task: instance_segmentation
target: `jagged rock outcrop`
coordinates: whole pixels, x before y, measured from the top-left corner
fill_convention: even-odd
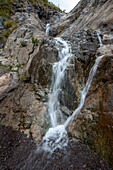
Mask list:
[[[113,105],[112,107],[113,101],[112,97],[113,73],[113,69],[112,65],[113,59],[113,53],[112,55],[108,55],[104,57],[100,63],[95,77],[86,99],[85,104],[81,112],[70,124],[68,128],[69,133],[77,140],[83,143],[84,143],[100,155],[112,166],[112,156],[113,158],[112,151],[112,144],[113,136],[112,129],[113,109]]]
[[[42,6],[40,1],[37,1],[38,3],[37,7],[28,1],[19,1],[9,5],[15,6],[14,13],[11,17],[12,20],[18,20],[18,28],[13,31],[8,38],[3,51],[1,49],[0,62],[0,113],[1,113],[0,117],[0,121],[1,125],[10,126],[15,130],[19,130],[20,132],[24,132],[27,136],[35,141],[40,141],[50,125],[49,117],[47,111],[46,105],[48,89],[46,87],[44,88],[42,81],[43,81],[42,76],[46,75],[46,71],[44,75],[43,70],[49,69],[51,72],[52,66],[49,62],[45,61],[47,63],[48,67],[43,66],[43,62],[44,58],[41,59],[41,62],[37,60],[36,56],[39,54],[39,50],[42,54],[41,57],[45,57],[44,41],[44,37],[46,37],[45,30],[45,23],[53,20],[60,15],[59,9],[52,8],[56,6],[49,6],[49,4],[46,6]],[[38,79],[40,83],[39,83],[37,87],[37,80],[35,81],[32,80],[34,75],[30,73],[32,73],[32,68],[37,69],[35,65],[32,66],[33,61],[38,62],[37,64],[39,65],[41,73]],[[48,73],[49,79],[51,79],[51,73]],[[41,51],[43,48],[43,54]],[[34,84],[30,84],[31,81]],[[48,46],[48,50],[51,51],[49,48]],[[47,50],[46,54],[49,52]]]
[[[65,34],[66,36],[72,34],[73,31],[83,29],[90,29],[95,30],[101,28],[106,31],[113,31],[113,21],[112,23],[113,17],[113,12],[112,10],[113,6],[113,2],[110,0],[87,0],[85,1],[81,0],[75,8],[68,14],[60,18],[59,22],[53,22],[55,23],[51,24],[50,35],[56,36],[57,35],[61,33],[61,34],[64,38]]]
[[[52,22],[60,17],[62,14],[61,10],[53,4],[47,1],[43,0],[12,0],[6,0],[4,1],[0,1],[0,22],[0,48],[1,50],[4,46],[7,39],[12,32],[20,26],[23,25],[26,20],[28,20],[31,13],[35,14],[40,20],[41,25],[44,31],[45,27],[45,24],[51,22]]]

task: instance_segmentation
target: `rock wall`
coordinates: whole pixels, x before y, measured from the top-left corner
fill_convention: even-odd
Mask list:
[[[20,1],[18,2],[14,2],[15,10],[14,14],[10,17],[14,20],[18,19],[18,28],[14,30],[8,38],[4,48],[1,52],[0,57],[0,124],[3,125],[12,127],[15,130],[25,133],[27,136],[35,141],[39,142],[50,126],[50,120],[48,115],[46,106],[48,89],[44,85],[45,82],[48,88],[48,80],[46,83],[46,79],[49,75],[49,82],[51,79],[51,72],[52,66],[50,62],[51,60],[46,61],[46,55],[52,48],[48,47],[46,52],[46,44],[44,41],[44,36],[46,39],[45,28],[45,21],[49,22],[48,20],[59,16],[59,10],[51,7],[45,8],[48,6],[41,6],[40,1],[37,7],[34,7],[31,3],[27,1],[23,1],[23,7],[19,6]],[[33,79],[35,72],[33,72],[33,69],[39,73],[39,76]],[[40,59],[42,61],[37,60],[37,56],[41,54]],[[55,60],[55,52],[53,58],[53,63]],[[47,76],[47,69],[51,70],[50,71]],[[45,81],[41,78],[45,76]],[[47,62],[47,68],[45,65]],[[37,79],[39,83],[37,85]],[[32,63],[36,62],[35,65]],[[39,70],[37,67],[38,64]],[[57,56],[57,50],[56,53]]]
[[[60,18],[59,22],[53,22],[51,25],[50,35],[56,36],[57,35],[63,35],[63,36],[72,34],[73,31],[83,29],[90,29],[95,30],[101,28],[104,30],[108,30],[108,31],[112,30],[113,32],[113,9],[112,11],[113,6],[113,2],[110,0],[87,0],[85,1],[81,0],[75,8],[68,14]]]

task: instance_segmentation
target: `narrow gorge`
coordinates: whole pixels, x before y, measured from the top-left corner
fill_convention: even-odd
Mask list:
[[[47,1],[33,0],[17,0],[10,1],[10,11],[6,9],[7,0],[3,2],[0,0],[1,7],[0,22],[0,87],[0,144],[0,169],[4,170],[9,169],[33,170],[72,169],[102,169],[109,170],[113,168],[113,9],[113,2],[109,0],[82,0],[67,14],[61,11],[58,7]],[[10,13],[6,16],[5,10]],[[5,34],[10,31],[9,35]]]

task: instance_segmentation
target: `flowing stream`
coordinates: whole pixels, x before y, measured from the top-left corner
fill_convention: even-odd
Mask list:
[[[48,108],[49,113],[51,120],[52,127],[56,127],[57,125],[62,123],[64,122],[62,113],[60,109],[59,96],[60,93],[62,92],[61,87],[62,82],[65,76],[65,71],[67,67],[70,62],[71,55],[72,57],[70,46],[67,44],[68,43],[60,38],[55,38],[56,46],[59,52],[58,56],[59,60],[59,61],[54,63],[53,67],[53,71],[51,87],[50,91],[51,91],[49,95]]]
[[[69,123],[72,118],[76,116],[75,115],[79,113],[83,106],[85,101],[86,96],[91,85],[92,81],[97,69],[98,65],[100,61],[104,56],[103,54],[102,56],[98,57],[95,62],[95,63],[91,69],[89,75],[88,79],[84,88],[82,92],[81,97],[80,103],[77,108],[73,113],[66,121],[64,124],[65,126],[66,127]]]
[[[43,153],[51,156],[53,152],[57,149],[61,149],[64,148],[64,150],[67,145],[68,147],[68,140],[66,128],[69,123],[75,116],[75,115],[79,113],[83,106],[85,101],[86,96],[90,87],[94,76],[95,76],[98,65],[101,60],[104,56],[104,55],[101,56],[96,59],[95,63],[91,69],[89,73],[89,76],[85,86],[81,94],[81,98],[80,103],[76,109],[70,117],[65,121],[64,121],[62,112],[61,112],[60,108],[59,95],[61,92],[61,86],[62,82],[64,79],[67,66],[71,63],[70,62],[72,55],[70,46],[67,42],[60,38],[54,38],[56,47],[58,50],[58,56],[59,60],[53,64],[53,70],[52,81],[50,89],[50,92],[48,96],[49,97],[48,104],[48,111],[50,116],[51,122],[52,127],[49,129],[43,138],[40,144],[37,144],[37,150],[29,156],[29,157],[26,164],[23,169],[25,169],[31,164],[35,166],[34,164],[36,157],[37,154]]]
[[[48,111],[50,116],[52,128],[50,128],[44,137],[42,141],[41,148],[42,148],[46,151],[52,152],[58,148],[60,149],[66,147],[68,144],[68,140],[66,128],[69,123],[75,116],[75,115],[79,113],[83,106],[85,101],[86,96],[91,85],[93,78],[96,73],[97,68],[99,63],[103,57],[104,55],[101,56],[96,59],[95,63],[91,69],[89,75],[88,79],[84,88],[81,94],[81,98],[80,103],[76,109],[70,117],[65,121],[63,119],[63,115],[60,109],[59,96],[59,95],[61,92],[61,85],[65,75],[65,71],[70,62],[70,60],[72,56],[71,49],[67,42],[60,38],[55,38],[55,43],[57,48],[59,52],[59,61],[54,63],[53,66],[53,70],[52,81],[49,95],[48,106]]]
[[[47,24],[46,27],[46,35],[49,35],[50,25],[51,24]]]
[[[100,47],[102,47],[103,43],[102,45],[102,40],[100,35],[100,31],[98,30],[96,31],[99,42]]]

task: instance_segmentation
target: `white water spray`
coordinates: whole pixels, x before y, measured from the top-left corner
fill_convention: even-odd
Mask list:
[[[50,128],[44,137],[42,141],[43,144],[42,145],[43,150],[48,151],[51,153],[53,153],[56,149],[60,149],[64,148],[68,145],[68,141],[67,132],[64,125],[59,125],[54,128]]]
[[[51,24],[47,24],[46,27],[46,35],[49,35],[50,25]]]

